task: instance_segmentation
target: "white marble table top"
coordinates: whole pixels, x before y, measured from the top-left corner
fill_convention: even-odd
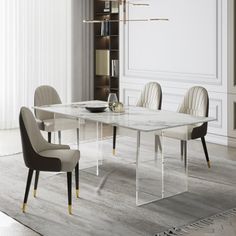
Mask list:
[[[162,110],[151,110],[146,108],[130,106],[125,108],[125,113],[115,113],[111,112],[108,108],[105,112],[99,113],[92,113],[85,109],[85,105],[107,105],[107,102],[97,101],[87,101],[85,102],[81,102],[69,104],[62,104],[46,106],[38,107],[34,107],[34,109],[51,112],[57,114],[69,116],[75,118],[81,118],[87,120],[109,124],[114,126],[121,127],[147,132],[162,130],[177,127],[202,123],[215,120],[214,118],[206,117],[198,117],[180,113]]]

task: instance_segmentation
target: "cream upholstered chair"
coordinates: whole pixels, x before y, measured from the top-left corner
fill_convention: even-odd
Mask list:
[[[162,90],[160,84],[156,82],[150,82],[148,83],[147,83],[142,91],[137,103],[136,106],[143,107],[150,109],[159,110],[161,109],[162,101]],[[114,125],[113,130],[113,154],[115,154],[116,142],[116,128]],[[160,141],[158,136],[156,136],[156,140],[155,145],[156,143],[160,145]],[[158,148],[156,144],[154,149]]]
[[[147,83],[142,91],[137,103],[136,106],[159,110],[161,109],[162,101],[162,90],[160,84],[156,82],[150,82],[148,83]]]
[[[42,111],[35,109],[35,114],[39,128],[40,130],[48,132],[48,142],[51,142],[51,133],[54,132],[58,132],[58,135],[59,143],[61,143],[61,130],[77,129],[77,144],[79,141],[79,124],[77,120],[69,118],[56,116],[55,118],[54,115],[55,114],[43,111]],[[35,90],[34,99],[34,106],[40,106],[57,104],[61,104],[61,100],[57,92],[53,87],[45,85],[39,87]]]
[[[210,167],[210,162],[209,158],[206,144],[205,139],[207,132],[208,122],[202,124],[196,125],[190,125],[186,127],[180,127],[167,130],[163,132],[164,137],[168,137],[181,140],[181,156],[185,161],[185,165],[186,167],[187,149],[187,142],[188,140],[201,138],[202,143],[205,154],[206,159],[209,169]],[[196,86],[189,89],[186,94],[177,112],[198,116],[208,117],[209,109],[209,99],[207,90],[204,87]]]
[[[27,107],[22,107],[20,113],[19,121],[20,125],[20,130],[22,143],[23,155],[25,164],[29,169],[26,187],[23,205],[23,212],[25,212],[32,176],[34,171],[38,171],[63,172],[67,172],[68,196],[68,204],[69,214],[73,213],[72,212],[71,181],[72,177],[72,172],[75,167],[76,192],[78,198],[79,190],[79,162],[80,152],[77,150],[70,150],[70,147],[67,145],[53,144],[49,143],[45,140],[41,134],[37,125],[34,117],[31,111]],[[38,178],[36,182],[35,181],[34,192],[36,193]]]

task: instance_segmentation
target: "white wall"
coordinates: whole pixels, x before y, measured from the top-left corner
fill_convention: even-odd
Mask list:
[[[210,98],[210,116],[214,116],[217,120],[209,124],[209,131],[208,140],[223,144],[235,145],[236,133],[232,126],[234,120],[232,108],[233,100],[236,100],[236,88],[232,89],[233,73],[232,74],[233,62],[233,58],[232,54],[233,46],[232,34],[233,22],[233,0],[149,0],[150,7],[139,7],[129,6],[129,19],[142,18],[151,18],[162,17],[169,18],[169,22],[127,22],[126,25],[121,24],[121,80],[120,84],[121,92],[120,99],[126,103],[135,103],[138,96],[145,83],[152,81],[157,81],[163,86],[163,109],[172,110],[176,110],[183,96],[189,87],[196,85],[201,85],[207,88]]]
[[[25,105],[31,107],[33,103],[34,90],[38,86],[44,84],[50,84],[56,88],[64,102],[71,100],[71,0],[0,0],[0,79],[1,83],[0,88],[0,128],[15,128],[18,124],[18,116],[20,106]]]

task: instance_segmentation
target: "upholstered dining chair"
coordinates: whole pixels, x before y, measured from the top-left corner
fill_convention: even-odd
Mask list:
[[[205,155],[208,166],[210,169],[210,162],[207,148],[205,140],[205,137],[207,133],[208,122],[196,125],[190,125],[186,127],[179,127],[167,130],[163,132],[163,135],[170,138],[179,139],[181,146],[181,158],[184,158],[185,166],[186,168],[187,150],[187,141],[189,140],[201,138],[202,143]],[[209,99],[207,90],[205,88],[198,86],[194,86],[188,90],[181,104],[178,109],[178,112],[180,113],[191,114],[189,115],[208,117],[209,109]]]
[[[58,132],[59,145],[60,143],[61,145],[61,131],[64,130],[76,129],[77,133],[77,145],[79,141],[79,123],[77,120],[69,118],[56,116],[55,118],[53,113],[51,113],[35,109],[35,114],[39,128],[40,130],[45,131],[48,133],[48,142],[51,142],[51,133],[54,132]],[[34,99],[34,106],[42,106],[47,105],[60,104],[62,103],[60,98],[56,90],[52,87],[47,85],[44,85],[39,87],[35,90]]]
[[[146,84],[143,89],[136,105],[136,106],[140,107],[144,107],[150,109],[159,110],[161,109],[162,101],[162,90],[160,84],[156,82],[150,82]],[[117,129],[114,125],[113,130],[113,155],[115,155],[116,143],[116,133]],[[155,147],[155,151],[158,147],[158,144],[160,148],[160,141],[158,136],[156,136]]]
[[[68,208],[69,214],[72,214],[72,172],[75,168],[76,193],[79,198],[79,164],[80,152],[77,150],[70,150],[70,147],[67,145],[53,144],[47,142],[43,137],[38,127],[34,117],[31,111],[27,107],[22,107],[20,113],[19,119],[20,129],[22,144],[23,154],[25,165],[29,168],[27,182],[25,192],[22,211],[25,212],[29,192],[32,178],[34,171],[38,171],[61,172],[67,172],[68,199]],[[37,189],[38,179],[35,183],[34,188],[35,194]]]

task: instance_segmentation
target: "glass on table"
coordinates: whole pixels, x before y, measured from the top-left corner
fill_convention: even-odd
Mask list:
[[[116,93],[109,93],[108,100],[108,105],[110,110],[112,110],[112,107],[114,103],[118,102],[118,99]]]

